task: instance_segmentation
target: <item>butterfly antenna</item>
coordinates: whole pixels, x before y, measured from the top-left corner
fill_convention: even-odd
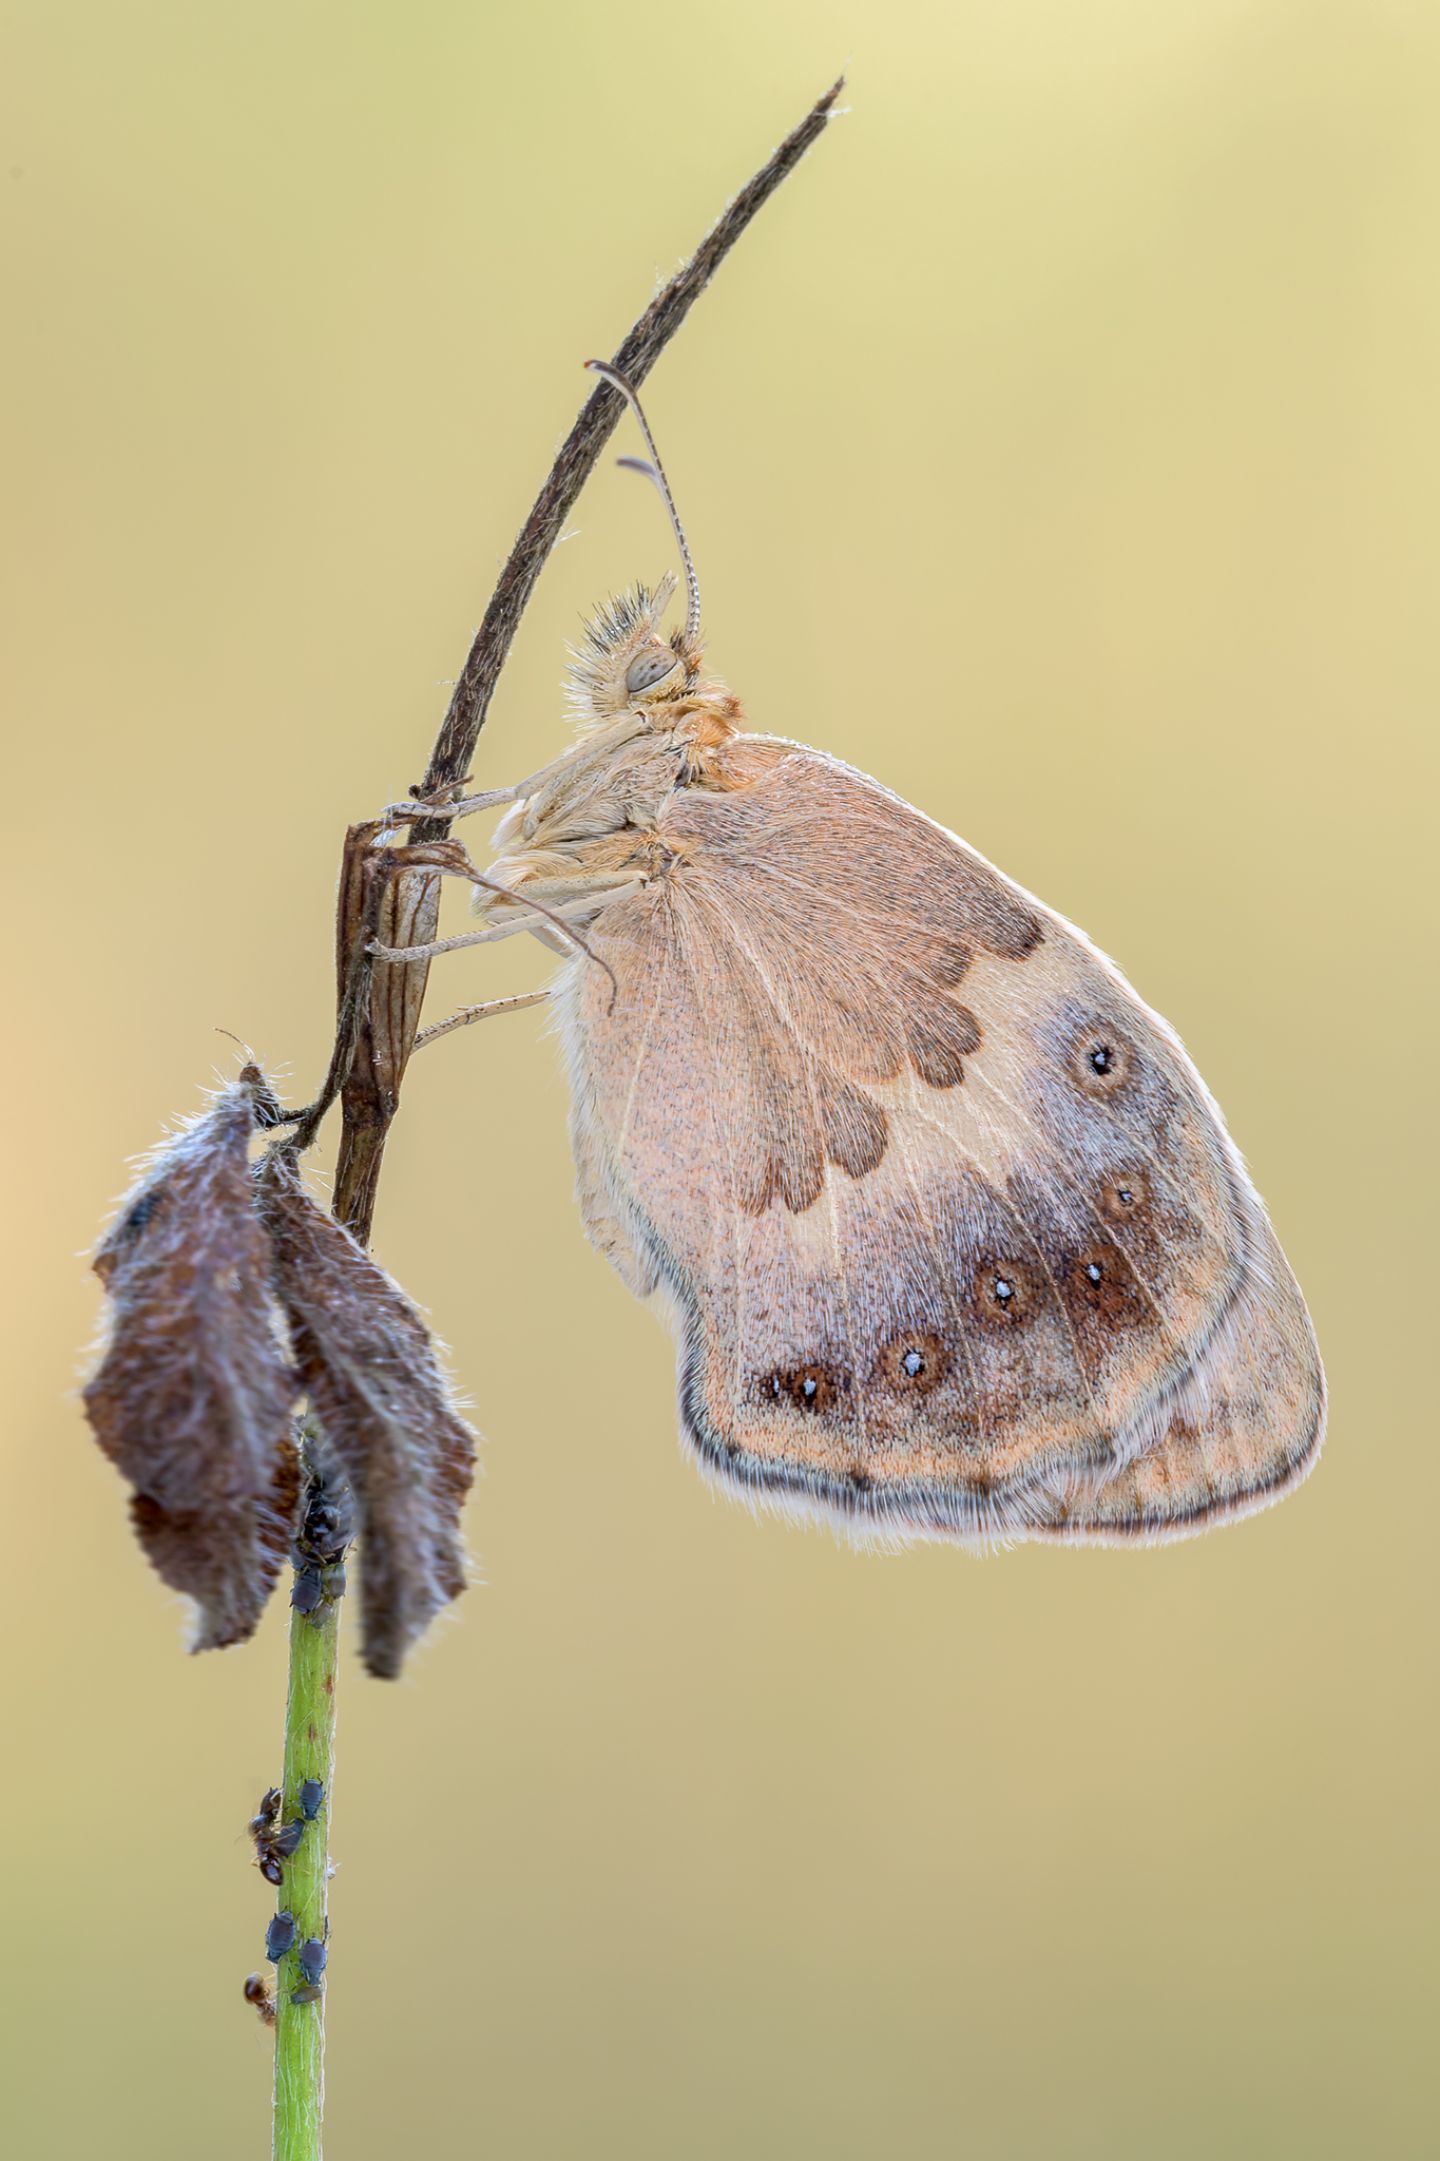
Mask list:
[[[635,390],[623,374],[608,363],[592,358],[584,364],[622,394],[633,410],[650,454],[649,461],[627,456],[616,461],[620,466],[641,473],[655,485],[668,511],[683,562],[688,598],[686,628],[687,643],[693,646],[698,638],[700,623],[700,599],[697,572],[653,436]]]

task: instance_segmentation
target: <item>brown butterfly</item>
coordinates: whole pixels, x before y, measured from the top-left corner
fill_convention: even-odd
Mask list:
[[[450,806],[452,814],[507,801],[480,939],[526,928],[569,957],[555,988],[573,1087],[572,1132],[585,1228],[637,1294],[663,1300],[678,1343],[680,1419],[706,1473],[750,1502],[826,1517],[854,1538],[1132,1542],[1180,1536],[1273,1502],[1308,1472],[1324,1430],[1324,1379],[1304,1302],[1217,1108],[1174,1034],[1087,939],[944,829],[866,776],[818,750],[745,732],[738,699],[703,669],[696,572],[647,424],[629,385],[604,363],[588,363],[630,398],[651,455],[643,470],[663,494],[679,540],[689,598],[684,628],[661,631],[674,580],[616,598],[590,624],[572,676],[580,739],[530,781]]]

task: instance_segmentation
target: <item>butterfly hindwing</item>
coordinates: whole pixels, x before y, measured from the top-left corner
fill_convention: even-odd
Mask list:
[[[1217,1111],[1175,1038],[1083,938],[947,833],[863,776],[812,750],[737,736],[704,786],[677,790],[661,814],[667,873],[596,920],[589,941],[615,972],[571,968],[563,997],[575,1090],[575,1143],[591,1230],[639,1290],[655,1282],[667,1296],[680,1342],[682,1419],[707,1469],[756,1499],[826,1512],[860,1535],[1119,1538],[1170,1535],[1270,1498],[1302,1472],[1318,1442],[1323,1387],[1304,1306]]]

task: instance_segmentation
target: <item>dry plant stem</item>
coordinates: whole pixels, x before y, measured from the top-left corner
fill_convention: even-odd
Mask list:
[[[314,1102],[297,1116],[293,1147],[300,1153],[312,1143],[319,1124],[347,1082],[369,1004],[374,965],[372,946],[384,901],[383,864],[369,850],[377,826],[368,822],[348,829],[345,851],[345,869],[353,867],[359,894],[358,922],[344,964],[339,994],[335,1039],[329,1068]],[[342,889],[347,881],[342,870]]]
[[[332,1213],[364,1245],[369,1239],[383,1152],[406,1064],[417,1039],[428,961],[377,964],[371,943],[404,949],[434,942],[442,873],[430,867],[395,871],[372,846],[379,826],[351,828],[343,860],[338,918],[338,1013],[334,1054],[320,1094],[299,1120],[295,1141],[307,1145],[338,1091],[344,1114]],[[620,394],[604,382],[592,393],[564,441],[500,577],[450,701],[421,792],[428,797],[461,787],[526,603],[580,491],[626,406]],[[333,1750],[338,1605],[326,1604],[316,1618],[292,1612],[282,1812],[294,1816],[300,1781],[314,1777],[325,1786],[324,1808],[288,1864],[282,1900],[296,1914],[296,1947],[312,1935],[324,1940]],[[638,388],[696,300],[756,214],[825,128],[844,83],[837,81],[741,190],[692,257],[644,311],[613,357],[616,367]],[[283,1958],[278,1973],[274,2129],[274,2161],[320,2161],[325,2001],[291,2003],[300,1978],[294,1949]],[[448,836],[450,815],[416,811],[411,840],[422,847]]]
[[[299,1787],[306,1778],[320,1781],[326,1791],[317,1820],[308,1825],[297,1852],[284,1864],[284,1885],[278,1901],[296,1916],[296,1945],[280,1960],[276,1976],[276,2003],[273,2161],[320,2161],[323,2099],[323,2001],[293,2003],[290,1995],[303,1981],[297,1962],[298,1946],[311,1937],[325,1941],[330,1804],[333,1779],[338,1605],[325,1604],[314,1617],[292,1611],[283,1779],[282,1821],[299,1816]]]
[[[427,797],[460,783],[469,769],[490,703],[528,599],[589,474],[626,407],[622,394],[602,382],[587,401],[560,449],[505,565],[452,695],[421,791]],[[385,1001],[381,1023],[393,1037],[380,1061],[372,1058],[363,1028],[343,1097],[343,1129],[336,1176],[335,1212],[363,1242],[368,1239],[386,1136],[397,1105],[400,1080],[416,1036],[428,961],[376,970],[371,1009]],[[733,200],[685,266],[665,285],[619,345],[612,364],[638,389],[693,305],[753,218],[825,130],[843,86],[842,78],[825,93]],[[412,923],[410,935],[385,939],[392,946],[432,943],[438,914],[439,880],[416,874],[399,882],[412,888],[400,904]],[[450,823],[444,815],[417,819],[413,838],[427,842],[447,835]],[[397,999],[381,979],[398,973],[410,978]]]

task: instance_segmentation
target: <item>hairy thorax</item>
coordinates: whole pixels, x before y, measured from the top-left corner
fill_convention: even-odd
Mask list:
[[[598,909],[622,886],[664,876],[687,852],[660,832],[663,810],[681,790],[727,791],[747,784],[742,764],[727,755],[744,720],[738,700],[721,684],[688,685],[683,694],[595,725],[538,780],[533,791],[510,810],[495,833],[496,856],[487,874],[519,898],[565,909],[570,920],[583,921],[583,901],[592,893]],[[511,904],[494,897],[484,903],[486,913],[504,916]]]

